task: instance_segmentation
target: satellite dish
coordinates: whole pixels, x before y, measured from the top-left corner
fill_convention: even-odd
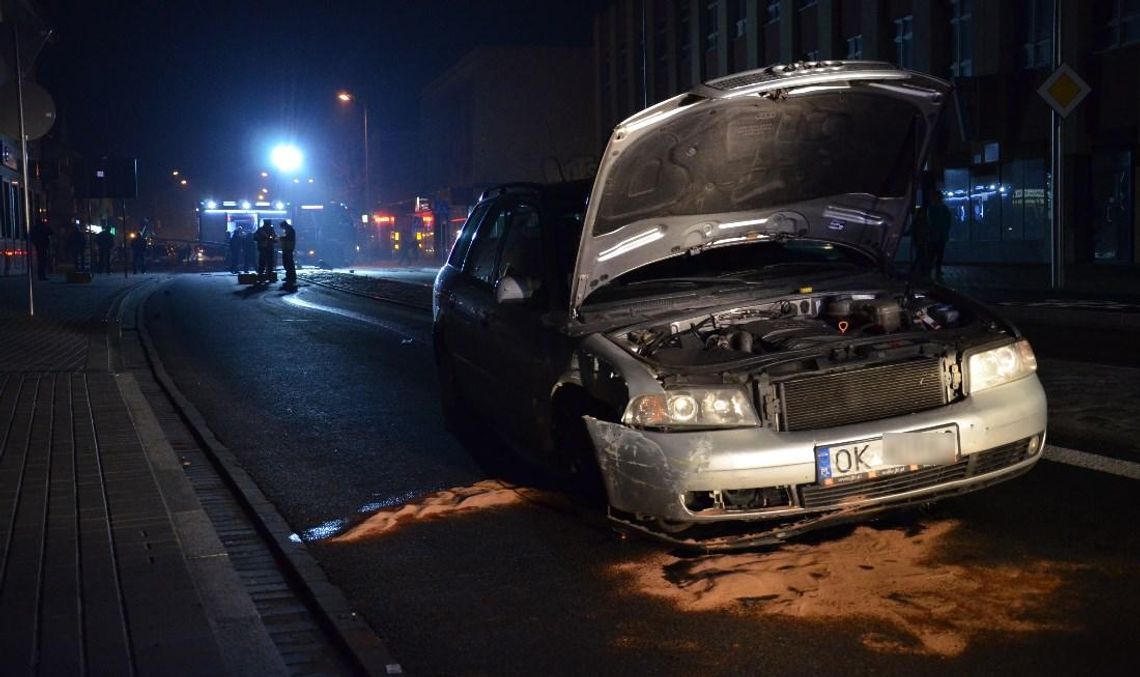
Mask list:
[[[55,105],[51,95],[42,87],[36,83],[26,82],[23,87],[23,95],[25,118],[25,132],[29,140],[34,140],[43,136],[51,129],[56,117]],[[20,135],[17,86],[13,80],[0,87],[0,132],[18,140]]]

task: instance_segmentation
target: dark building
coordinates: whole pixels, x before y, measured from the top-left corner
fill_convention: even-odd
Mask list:
[[[602,144],[615,124],[640,109],[681,92],[701,81],[774,63],[835,59],[883,60],[952,80],[958,99],[944,117],[944,131],[931,167],[955,216],[946,259],[951,262],[1024,264],[1030,280],[1045,281],[1052,247],[1049,204],[1051,109],[1036,91],[1052,72],[1054,0],[613,0],[595,21],[595,77],[599,94],[595,124]],[[1140,3],[1129,0],[1062,0],[1062,57],[1091,87],[1091,93],[1064,121],[1064,259],[1068,268],[1134,275],[1140,258],[1140,222],[1135,206],[1138,185],[1136,157],[1140,135]]]
[[[423,92],[421,117],[426,186],[447,196],[457,205],[470,204],[483,188],[507,181],[555,181],[592,175],[596,169],[596,140],[593,114],[594,90],[591,74],[589,48],[555,47],[479,47],[468,54],[446,73],[427,86]]]

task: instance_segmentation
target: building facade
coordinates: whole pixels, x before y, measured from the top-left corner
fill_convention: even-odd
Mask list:
[[[1036,91],[1052,72],[1054,0],[613,0],[595,20],[595,80],[598,93],[596,119],[599,148],[615,124],[636,111],[712,78],[776,63],[836,59],[882,60],[951,80],[957,95],[944,116],[942,135],[930,166],[955,217],[946,256],[949,262],[1045,265],[1051,259],[1050,149],[1052,111]],[[1061,0],[1061,58],[1091,86],[1091,94],[1064,120],[1063,258],[1067,267],[1135,268],[1140,260],[1140,216],[1135,207],[1140,180],[1136,172],[1140,137],[1140,3],[1129,0]]]
[[[485,187],[510,181],[556,181],[591,176],[596,170],[596,146],[593,131],[594,90],[589,63],[591,54],[588,47],[479,47],[468,54],[449,71],[426,87],[421,97],[421,133],[426,185],[434,192],[446,194],[455,204],[470,203]]]

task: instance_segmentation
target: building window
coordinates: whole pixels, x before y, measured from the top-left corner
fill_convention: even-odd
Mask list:
[[[863,52],[862,35],[860,34],[849,37],[846,41],[847,49],[845,58],[849,60],[858,60],[863,58]]]
[[[905,68],[910,68],[913,64],[913,15],[907,15],[894,20],[895,28],[895,34],[894,41],[896,53],[896,65]]]
[[[1098,11],[1101,36],[1099,41],[1101,49],[1112,49],[1140,43],[1140,0],[1106,0],[1095,4]]]
[[[736,13],[734,37],[738,39],[746,37],[747,31],[747,10],[748,0],[737,0],[736,7]]]
[[[1052,61],[1052,24],[1053,0],[1030,0],[1027,4],[1027,39],[1024,45],[1025,55],[1025,67],[1029,69],[1049,67]]]
[[[766,22],[770,24],[779,22],[780,18],[780,0],[768,0],[766,6],[766,15],[767,17]]]
[[[972,49],[973,45],[972,22],[972,0],[951,0],[951,31],[953,58],[950,68],[952,77],[969,77],[973,75],[972,64]]]
[[[706,51],[716,51],[719,40],[719,0],[708,0],[706,7],[705,23],[707,28],[706,35]]]

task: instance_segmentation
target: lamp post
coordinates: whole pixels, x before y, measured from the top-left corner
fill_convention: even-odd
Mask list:
[[[368,111],[366,103],[358,97],[347,91],[342,90],[337,95],[338,100],[344,103],[348,103],[356,100],[360,105],[362,110],[363,122],[363,141],[364,163],[363,189],[364,199],[364,210],[369,219],[369,224],[371,222],[370,180],[369,163]]]

